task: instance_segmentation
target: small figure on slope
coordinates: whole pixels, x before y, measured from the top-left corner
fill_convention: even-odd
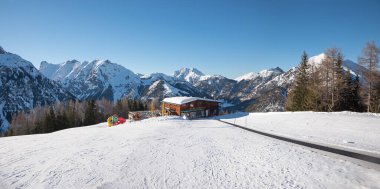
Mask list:
[[[107,119],[108,125],[109,127],[124,123],[126,122],[126,119],[125,119],[121,117],[119,117],[115,114],[112,115],[112,116]]]

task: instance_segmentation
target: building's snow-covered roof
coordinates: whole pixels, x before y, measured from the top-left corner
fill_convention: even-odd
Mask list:
[[[199,100],[207,101],[220,102],[216,100],[202,98],[196,97],[170,97],[168,98],[163,99],[163,102],[168,103],[181,105],[184,104],[194,101]]]

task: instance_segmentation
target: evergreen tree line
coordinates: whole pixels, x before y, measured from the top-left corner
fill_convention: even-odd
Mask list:
[[[95,101],[91,99],[87,101],[79,101],[57,102],[53,105],[49,106],[38,106],[28,112],[21,112],[13,116],[9,130],[7,134],[9,136],[32,134],[48,133],[64,129],[76,127],[92,125],[106,121],[109,116],[116,114],[121,117],[127,118],[129,111],[139,111],[148,109],[147,103],[139,100],[123,99],[119,100],[115,103],[105,99]]]
[[[380,72],[378,67],[380,50],[376,46],[374,42],[369,42],[363,50],[362,56],[358,58],[359,64],[365,68],[360,70],[356,75],[352,75],[350,70],[343,70],[343,54],[338,48],[331,48],[326,50],[324,60],[318,65],[308,62],[308,56],[305,51],[301,57],[301,61],[298,67],[294,84],[289,93],[285,108],[288,111],[319,111],[332,112],[330,111],[380,112]]]

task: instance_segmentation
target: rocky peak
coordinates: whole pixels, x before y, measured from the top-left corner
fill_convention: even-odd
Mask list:
[[[0,54],[4,54],[7,53],[0,45]]]

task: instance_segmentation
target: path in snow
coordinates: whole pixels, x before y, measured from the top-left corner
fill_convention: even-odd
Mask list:
[[[299,145],[303,147],[311,148],[311,150],[327,155],[331,157],[335,157],[339,159],[348,160],[353,162],[361,166],[363,166],[380,171],[380,156],[377,154],[373,154],[366,152],[360,152],[350,149],[348,149],[336,146],[332,146],[327,144],[320,144],[313,142],[281,136],[274,134],[269,133],[256,130],[251,127],[246,127],[235,124],[220,120],[217,120],[221,122],[229,124],[236,127],[247,131],[274,139]]]
[[[338,146],[363,152],[373,153],[379,156],[380,154],[380,114],[375,114],[348,112],[335,112],[331,113],[323,112],[270,112],[268,113],[242,113],[232,114],[224,116],[220,116],[221,120],[257,130],[282,136],[292,138],[323,144]]]
[[[152,119],[109,128],[104,124],[65,130],[49,134],[0,138],[0,187],[5,188],[134,188],[267,188],[340,188],[371,187],[375,188],[380,186],[380,172],[362,167],[350,162],[321,155],[308,149],[258,135],[212,120],[197,120],[191,121],[174,119],[168,120]]]

